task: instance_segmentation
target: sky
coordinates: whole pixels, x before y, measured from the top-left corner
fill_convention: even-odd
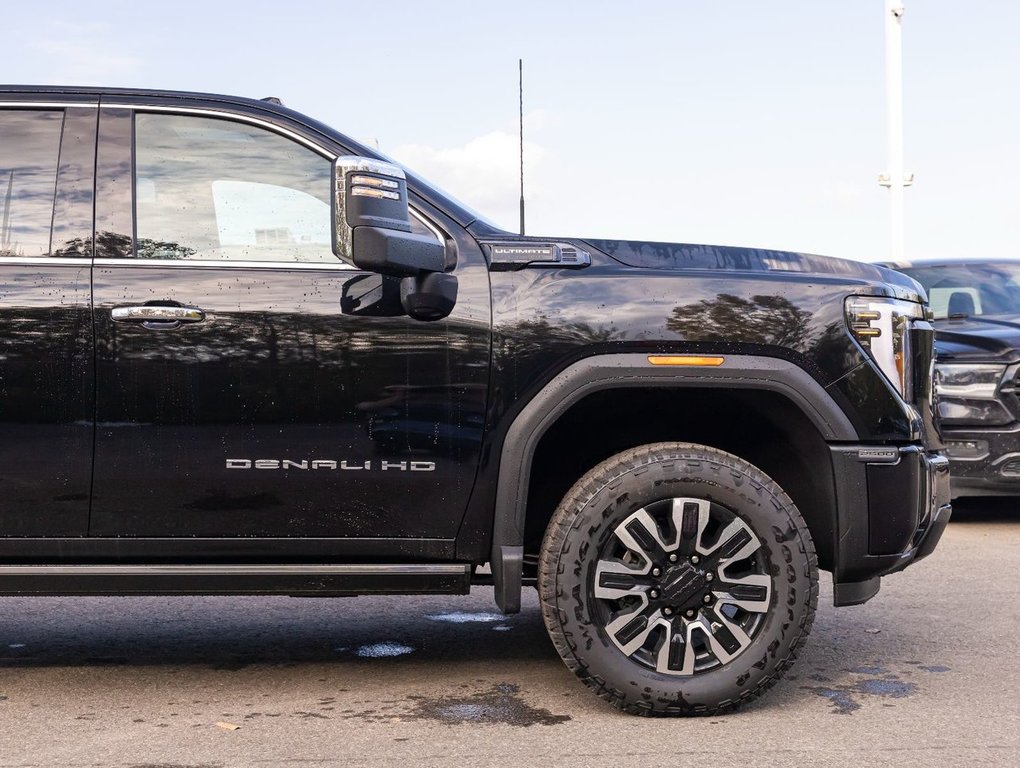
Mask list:
[[[525,184],[528,234],[726,244],[805,251],[870,261],[889,256],[888,192],[876,182],[886,163],[883,0],[688,0],[462,2],[389,0],[385,2],[311,1],[229,3],[212,0],[165,3],[49,0],[45,3],[4,3],[5,56],[0,80],[20,84],[98,85],[207,91],[260,98],[271,95],[357,139],[367,139],[508,229],[516,230],[518,211],[518,58],[524,59]],[[917,179],[906,192],[906,253],[908,257],[1020,257],[1020,45],[1020,3],[1015,0],[904,0],[905,166]]]

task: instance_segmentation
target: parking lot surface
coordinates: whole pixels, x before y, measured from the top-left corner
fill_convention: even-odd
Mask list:
[[[926,562],[885,580],[880,596],[864,606],[834,610],[825,582],[813,634],[792,672],[768,695],[734,715],[690,720],[648,720],[618,714],[583,688],[563,666],[546,637],[534,592],[528,592],[522,614],[506,618],[494,612],[490,589],[477,589],[469,598],[372,598],[309,600],[282,598],[0,598],[0,766],[111,766],[141,768],[212,768],[216,766],[580,766],[741,765],[745,766],[1020,765],[1020,667],[1015,663],[1020,602],[1020,503],[985,503],[960,509],[937,552]]]

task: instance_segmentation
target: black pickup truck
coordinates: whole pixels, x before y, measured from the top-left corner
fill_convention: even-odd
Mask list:
[[[791,664],[813,623],[820,568],[832,572],[836,605],[864,602],[878,591],[881,578],[932,552],[950,516],[948,474],[932,403],[933,334],[915,281],[884,268],[804,254],[730,247],[514,235],[499,228],[366,146],[274,102],[189,93],[0,86],[0,595],[276,594],[309,596],[458,593],[489,583],[503,612],[519,611],[523,587],[535,586],[557,652],[582,681],[620,709],[639,714],[704,714],[731,709],[768,689]]]
[[[972,496],[1020,496],[1020,261],[1001,259],[932,259],[887,264],[917,280],[928,294],[936,335],[936,389],[943,437],[951,466],[951,489],[953,498]]]

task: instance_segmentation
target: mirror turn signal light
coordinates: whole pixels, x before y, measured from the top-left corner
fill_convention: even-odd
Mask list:
[[[398,181],[367,175],[360,174],[351,176],[351,195],[371,197],[379,199],[400,200],[399,185]]]
[[[400,193],[381,189],[373,187],[359,186],[353,186],[351,189],[351,195],[363,196],[383,199],[396,200],[400,200]]]
[[[351,180],[352,185],[364,185],[374,187],[389,189],[398,189],[400,184],[396,181],[372,176],[360,175],[354,175]]]

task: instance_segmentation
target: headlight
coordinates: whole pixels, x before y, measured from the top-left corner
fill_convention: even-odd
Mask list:
[[[876,297],[856,296],[848,299],[845,306],[847,324],[852,334],[901,396],[908,401],[912,399],[909,385],[910,379],[909,362],[911,358],[909,329],[911,321],[925,318],[922,305],[912,302],[895,299]]]
[[[937,376],[936,381],[939,394],[945,397],[987,399],[995,399],[997,390],[1005,374],[1006,366],[990,364],[947,364],[937,363],[936,368]]]
[[[997,396],[1006,371],[1006,366],[990,364],[954,364],[936,364],[936,388],[939,395],[939,412],[943,423],[990,425],[1005,425],[1014,419]]]

